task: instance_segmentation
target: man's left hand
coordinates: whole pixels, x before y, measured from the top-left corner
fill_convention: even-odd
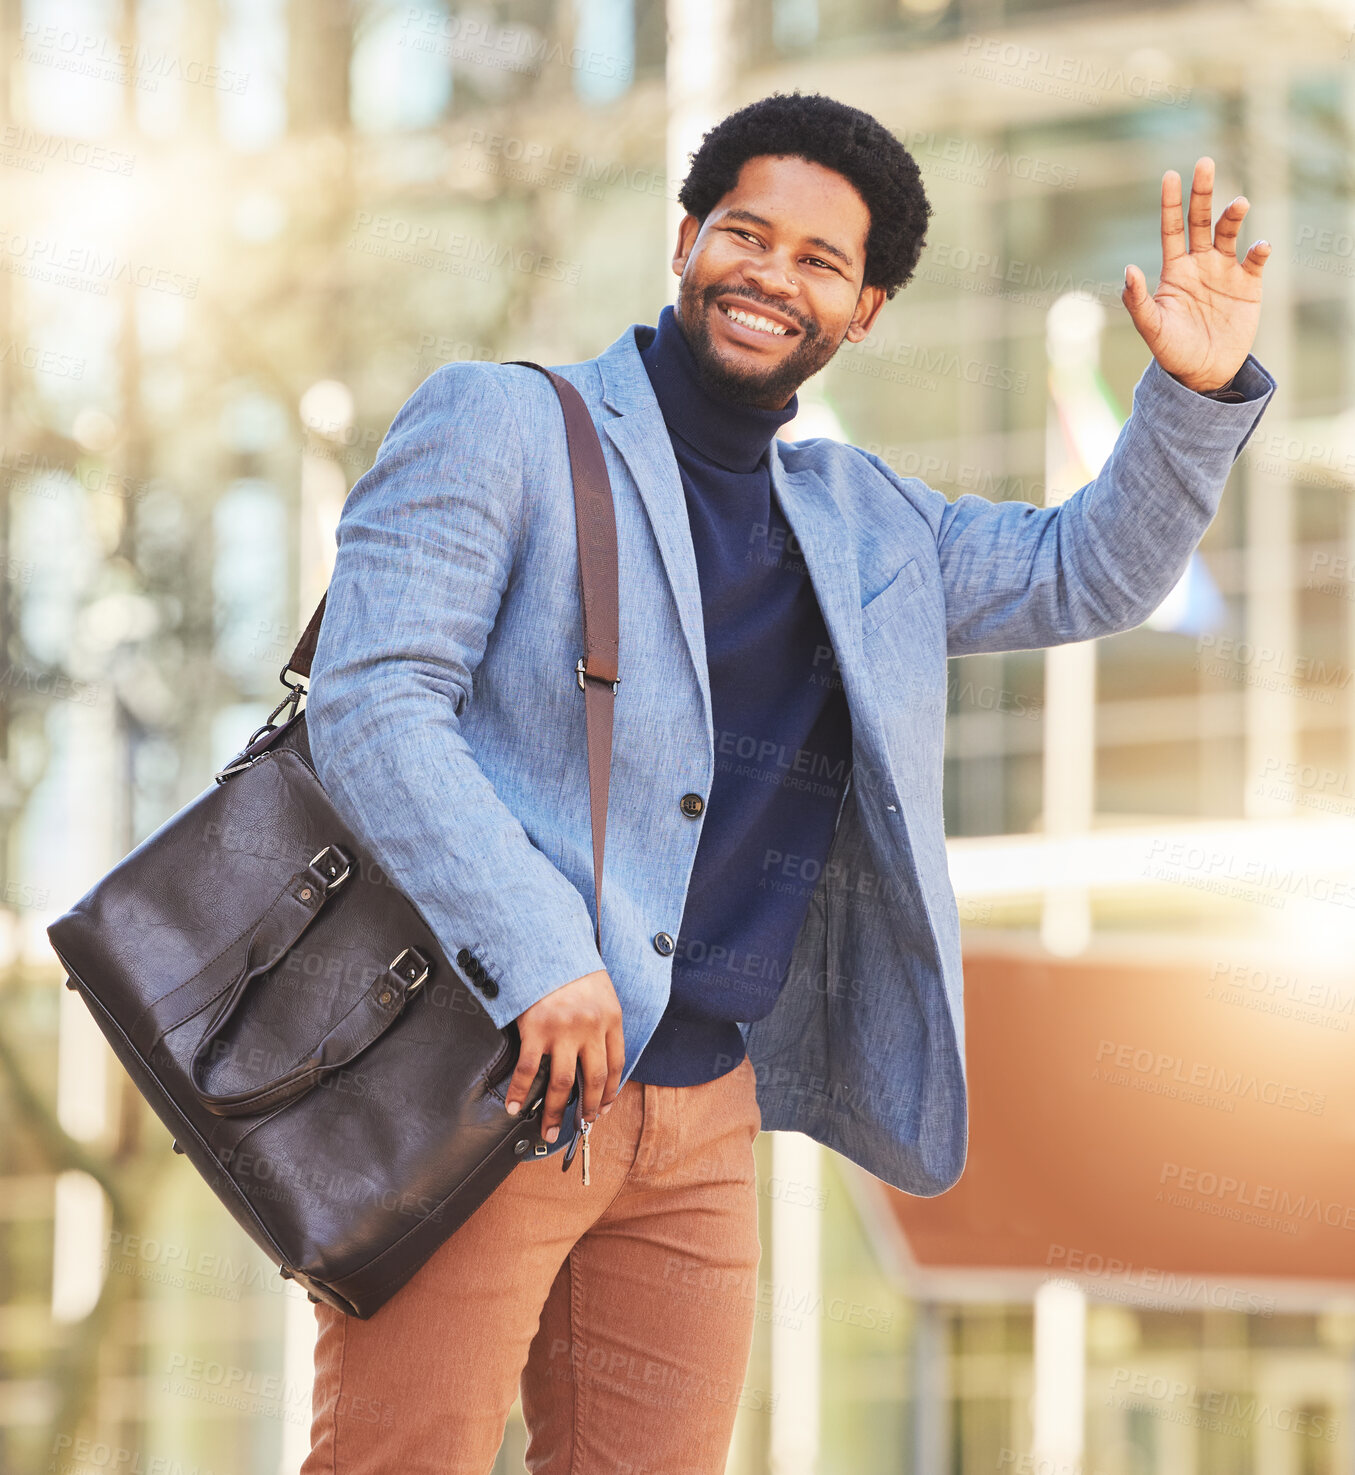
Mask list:
[[[1174,170],[1163,176],[1161,202],[1162,269],[1156,294],[1149,296],[1145,277],[1136,265],[1128,265],[1122,300],[1135,325],[1161,367],[1187,387],[1202,393],[1228,384],[1249,354],[1259,321],[1262,271],[1271,249],[1268,241],[1257,241],[1240,261],[1236,253],[1237,236],[1250,202],[1240,195],[1228,205],[1211,234],[1214,161],[1206,156],[1196,162],[1192,184],[1187,233],[1182,210],[1182,179]]]

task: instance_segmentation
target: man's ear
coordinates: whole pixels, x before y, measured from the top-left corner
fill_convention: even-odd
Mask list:
[[[846,339],[853,343],[861,342],[868,334],[879,312],[887,299],[884,288],[876,286],[867,286],[862,289],[855,312],[845,335]]]
[[[701,220],[688,213],[682,219],[679,225],[677,245],[671,262],[674,275],[681,276],[701,228]]]

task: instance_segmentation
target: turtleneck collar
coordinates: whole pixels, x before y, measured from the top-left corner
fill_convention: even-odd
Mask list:
[[[705,459],[732,471],[750,472],[758,465],[780,426],[795,418],[799,397],[795,396],[779,411],[738,404],[707,387],[678,323],[673,306],[663,307],[653,339],[640,352],[667,428]]]

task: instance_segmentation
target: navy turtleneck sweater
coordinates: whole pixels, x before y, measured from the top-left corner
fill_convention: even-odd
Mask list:
[[[832,837],[851,761],[850,719],[823,617],[799,548],[772,492],[768,447],[778,428],[796,416],[797,400],[777,411],[733,403],[706,386],[671,306],[663,309],[656,329],[638,334],[642,357],[671,439],[684,490],[701,591],[714,731],[714,771],[673,960],[670,1002],[631,1075],[638,1081],[667,1085],[698,1084],[733,1070],[746,1053],[739,1025],[764,1017],[774,1006]]]

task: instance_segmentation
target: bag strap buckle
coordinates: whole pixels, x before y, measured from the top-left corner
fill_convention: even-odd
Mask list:
[[[330,845],[325,847],[310,860],[309,866],[317,871],[324,878],[326,894],[331,892],[344,882],[351,874],[352,864],[347,855],[336,846]]]
[[[389,965],[389,971],[397,975],[406,984],[406,996],[411,995],[421,987],[430,975],[432,966],[430,960],[415,947],[406,947]]]
[[[585,677],[595,679],[606,680],[606,678],[591,678],[591,674],[586,670],[584,657],[580,656],[576,665],[578,685],[581,690],[586,690]],[[619,676],[610,682],[614,694],[618,691],[620,678]]]

